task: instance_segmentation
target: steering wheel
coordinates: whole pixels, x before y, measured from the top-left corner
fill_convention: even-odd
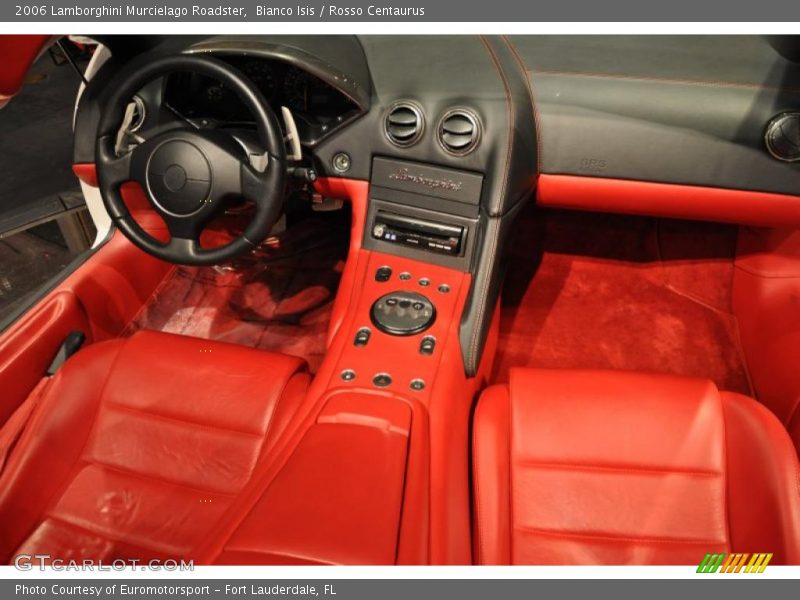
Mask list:
[[[169,262],[190,265],[207,265],[225,262],[251,249],[263,241],[280,215],[286,181],[286,155],[282,132],[275,114],[255,85],[235,68],[216,58],[187,55],[176,55],[153,59],[137,65],[119,81],[107,100],[100,117],[96,145],[96,159],[99,188],[106,208],[117,227],[137,246],[146,252]],[[239,97],[255,118],[259,143],[264,153],[256,156],[250,155],[232,135],[222,130],[198,129],[182,124],[149,138],[121,156],[116,152],[116,138],[131,98],[149,82],[174,72],[194,72],[216,79]],[[256,204],[255,214],[241,235],[222,247],[202,249],[199,240],[203,229],[224,203],[230,198],[243,198]],[[161,243],[143,230],[130,214],[121,196],[120,186],[130,180],[142,186],[150,203],[163,219],[171,235],[169,243]]]

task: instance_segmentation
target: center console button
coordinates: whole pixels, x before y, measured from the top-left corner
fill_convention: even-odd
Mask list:
[[[373,378],[373,384],[378,387],[386,387],[392,384],[392,379],[390,375],[386,373],[377,373]]]
[[[366,346],[369,340],[371,333],[369,328],[364,327],[358,330],[355,337],[354,342],[354,346],[361,347]]]
[[[424,380],[417,378],[418,379],[413,379],[410,383],[411,390],[412,389],[416,391],[420,391],[424,389],[425,388],[425,384]]]
[[[420,353],[425,355],[429,355],[433,354],[435,348],[436,340],[431,336],[427,336],[422,339],[420,346]]]
[[[376,270],[375,277],[375,281],[380,282],[384,282],[388,281],[391,277],[392,273],[392,269],[387,266],[382,266]]]

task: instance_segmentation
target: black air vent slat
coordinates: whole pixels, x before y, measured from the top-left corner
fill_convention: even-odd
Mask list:
[[[411,126],[391,126],[390,131],[393,137],[399,139],[406,140],[413,137],[416,134],[417,130],[416,124]]]
[[[440,124],[438,133],[440,145],[448,152],[457,155],[464,155],[470,152],[477,146],[480,135],[480,128],[478,119],[472,112],[464,109],[454,109],[445,115]]]
[[[443,125],[444,130],[448,133],[469,135],[471,136],[474,130],[474,125],[467,119],[459,116],[455,116],[448,119]]]
[[[416,114],[410,110],[401,109],[395,111],[389,115],[389,119],[390,123],[400,125],[412,125],[416,126],[418,120]]]
[[[445,132],[442,136],[443,142],[449,147],[461,150],[471,144],[473,139],[471,135],[458,135]]]
[[[402,102],[396,104],[389,112],[384,123],[384,127],[386,135],[391,142],[398,146],[402,147],[411,145],[417,141],[421,135],[424,125],[421,111],[415,106],[409,103]]]

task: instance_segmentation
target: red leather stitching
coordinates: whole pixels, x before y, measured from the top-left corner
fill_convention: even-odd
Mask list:
[[[508,144],[501,191],[501,197],[505,195],[509,177],[511,156],[513,147],[513,136],[515,121],[513,106],[510,89],[502,69],[494,52],[485,38],[481,37],[482,42],[486,48],[499,75],[506,95],[506,107],[508,114]],[[471,367],[477,363],[477,353],[481,335],[481,327],[475,327],[470,342],[468,366]],[[479,294],[480,301],[477,314],[477,323],[483,322],[490,283],[490,278],[486,277]],[[487,235],[491,235],[492,239],[491,249],[488,258],[489,264],[493,263],[499,241],[499,231],[491,232],[487,229]]]
[[[104,406],[113,410],[117,410],[121,412],[130,412],[140,415],[144,418],[149,418],[159,421],[165,421],[189,428],[195,428],[213,431],[216,431],[260,439],[264,437],[263,433],[248,432],[230,428],[205,424],[190,420],[158,413],[133,407],[112,401],[105,401]]]
[[[140,550],[146,550],[154,553],[163,554],[163,549],[156,547],[147,546],[140,543],[134,543],[127,540],[111,536],[104,532],[100,532],[60,517],[48,515],[46,520],[57,524],[65,529],[72,529],[84,535],[89,535],[104,539],[111,542],[122,543],[128,546],[134,547]]]
[[[596,539],[611,542],[628,542],[662,544],[718,545],[722,545],[726,544],[725,540],[712,540],[692,538],[648,537],[647,536],[637,537],[590,532],[581,532],[565,530],[550,530],[521,526],[517,526],[514,530],[524,533],[535,535],[539,535],[559,537]]]
[[[114,542],[119,542],[126,545],[146,550],[150,550],[162,555],[171,555],[171,558],[176,557],[185,556],[185,553],[181,552],[179,547],[167,544],[154,546],[142,544],[139,540],[134,541],[128,538],[111,536],[105,531],[93,528],[87,523],[77,523],[65,518],[51,515],[47,515],[47,520],[57,522],[65,525],[70,528],[76,529],[101,538]]]
[[[612,464],[568,463],[555,463],[541,462],[534,460],[519,459],[514,462],[514,466],[533,469],[571,470],[592,471],[603,471],[640,474],[663,475],[672,474],[714,478],[723,476],[724,472],[719,471],[695,469],[688,469],[668,467]]]
[[[511,51],[522,71],[528,84],[528,91],[532,107],[535,129],[537,152],[536,161],[537,159],[537,176],[541,169],[541,158],[542,154],[541,133],[541,124],[535,87],[532,76],[532,72],[529,68],[507,35],[502,37]]]
[[[201,494],[232,497],[236,495],[237,491],[227,492],[209,488],[201,488],[148,473],[139,472],[93,459],[85,462],[84,464],[98,467],[102,469],[114,472],[121,476],[136,479],[151,481],[161,484],[173,487],[177,487]]]
[[[575,71],[549,70],[545,69],[539,70],[530,69],[533,74],[541,75],[584,77],[614,79],[677,85],[685,85],[707,87],[727,87],[747,89],[762,89],[786,92],[800,92],[800,88],[772,86],[757,84],[740,83],[717,80],[706,80],[671,78],[663,78],[651,76],[643,76],[607,73],[598,73]]]

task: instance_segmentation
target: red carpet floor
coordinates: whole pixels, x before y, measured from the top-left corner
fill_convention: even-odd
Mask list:
[[[128,334],[138,329],[151,329],[208,339],[225,341],[306,358],[312,371],[317,369],[325,352],[326,336],[334,298],[346,257],[349,225],[331,214],[305,220],[289,228],[285,234],[270,239],[255,252],[223,267],[178,267],[165,280],[128,329]]]
[[[506,381],[511,366],[627,369],[711,378],[722,389],[752,394],[739,340],[737,322],[731,311],[731,285],[737,228],[724,225],[562,211],[531,209],[524,215],[508,260],[502,309],[500,341],[495,370],[496,381]]]

